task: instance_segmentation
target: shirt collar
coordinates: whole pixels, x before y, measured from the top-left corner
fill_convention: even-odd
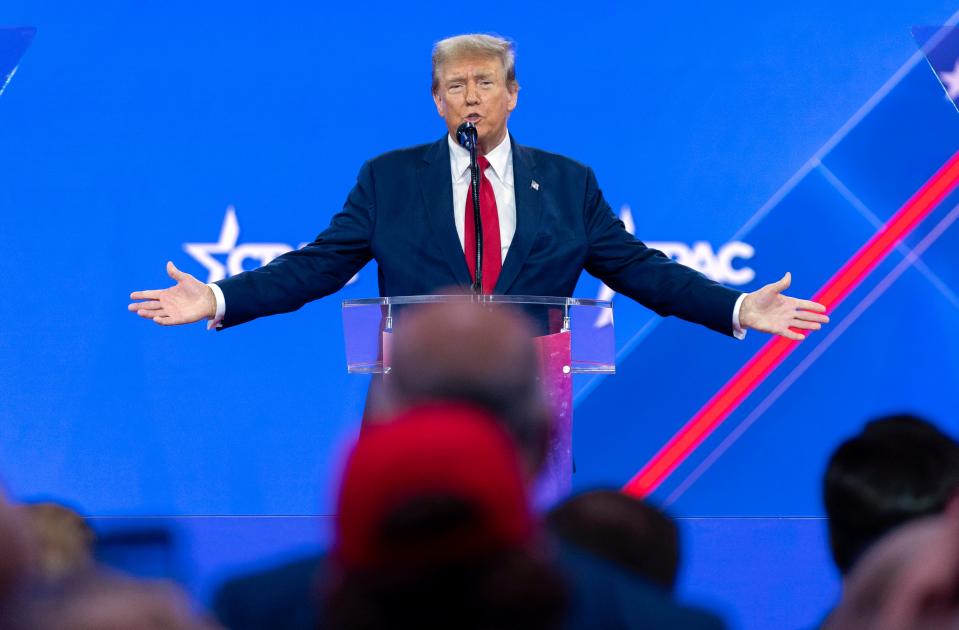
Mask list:
[[[501,182],[507,183],[507,169],[510,163],[511,151],[511,140],[508,131],[504,140],[485,156],[488,160],[492,169]],[[447,136],[450,153],[452,174],[455,180],[463,177],[469,168],[469,151],[457,143],[451,136]]]

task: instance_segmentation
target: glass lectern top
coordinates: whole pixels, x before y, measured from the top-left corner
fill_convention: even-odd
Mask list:
[[[466,303],[522,305],[526,304],[556,306],[587,306],[605,308],[612,308],[612,302],[593,299],[538,296],[491,295],[451,294],[453,295],[429,295],[364,298],[343,300],[342,304],[344,308],[357,306],[374,305],[400,305],[457,302]]]
[[[450,295],[402,296],[343,300],[343,315],[347,368],[350,373],[384,373],[389,371],[388,358],[384,363],[384,349],[389,347],[389,337],[402,334],[403,318],[410,310],[438,303],[474,304],[479,308],[509,308],[526,315],[537,337],[569,332],[572,360],[570,367],[573,373],[611,374],[615,372],[615,340],[612,321],[612,303],[607,301],[589,299],[535,296],[457,294]]]

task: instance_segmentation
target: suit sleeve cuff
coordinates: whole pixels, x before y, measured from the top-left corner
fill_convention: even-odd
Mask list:
[[[737,339],[744,339],[746,335],[746,330],[740,325],[740,312],[741,306],[746,296],[746,293],[742,293],[738,298],[734,306],[732,318],[733,328],[733,336]]]
[[[225,316],[225,298],[219,286],[214,283],[209,283],[207,286],[211,288],[216,302],[216,311],[214,317],[208,321],[208,330],[219,328],[222,324],[222,321]],[[736,313],[738,313],[738,303],[737,301]]]

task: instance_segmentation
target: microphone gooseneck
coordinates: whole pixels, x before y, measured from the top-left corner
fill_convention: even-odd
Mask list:
[[[480,208],[480,174],[477,159],[477,131],[475,125],[471,122],[464,122],[457,128],[456,137],[458,143],[469,151],[470,156],[471,194],[473,203],[474,217],[475,239],[474,281],[472,287],[473,294],[482,294],[483,235]]]

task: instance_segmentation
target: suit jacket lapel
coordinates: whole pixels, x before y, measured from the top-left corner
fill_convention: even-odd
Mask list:
[[[536,181],[536,172],[534,159],[530,151],[514,142],[511,135],[515,200],[516,206],[516,230],[494,290],[497,294],[506,294],[527,258],[540,227],[542,208],[540,195]]]
[[[425,154],[419,172],[419,179],[429,222],[437,247],[441,250],[445,259],[458,283],[467,287],[472,283],[463,250],[456,231],[454,217],[451,169],[448,142],[445,135],[441,140],[430,146]]]

